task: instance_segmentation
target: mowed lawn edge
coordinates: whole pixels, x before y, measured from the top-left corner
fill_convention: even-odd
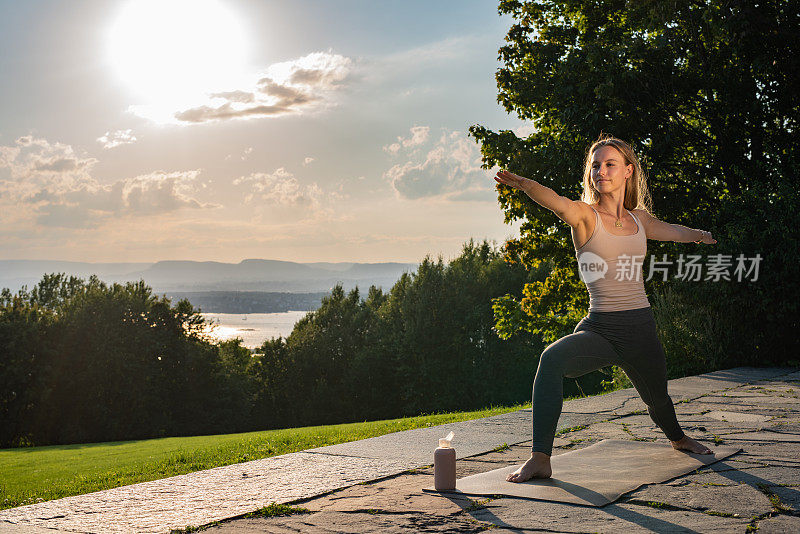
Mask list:
[[[368,438],[405,430],[486,417],[530,407],[528,403],[509,407],[493,407],[477,411],[442,413],[387,420],[217,435],[162,438],[128,441],[4,449],[0,449],[0,510],[147,481],[329,445]],[[432,443],[432,452],[437,443]]]

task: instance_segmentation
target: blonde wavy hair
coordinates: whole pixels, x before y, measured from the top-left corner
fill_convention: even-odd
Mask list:
[[[601,133],[600,137],[591,145],[587,152],[584,169],[582,201],[588,204],[596,204],[599,200],[599,194],[592,184],[591,179],[592,162],[595,151],[604,146],[613,146],[625,160],[625,166],[632,164],[634,168],[632,176],[626,180],[626,186],[623,202],[624,208],[628,210],[643,209],[652,215],[652,201],[647,184],[647,177],[635,153],[630,145],[624,141],[607,134]]]

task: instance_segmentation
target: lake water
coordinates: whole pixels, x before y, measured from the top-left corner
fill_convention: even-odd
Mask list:
[[[218,313],[201,313],[208,323],[213,322],[215,326],[207,331],[216,339],[222,341],[239,337],[243,340],[242,345],[249,348],[258,348],[265,340],[279,336],[288,337],[297,321],[306,315],[309,311],[290,311],[277,313],[256,313],[240,314]]]

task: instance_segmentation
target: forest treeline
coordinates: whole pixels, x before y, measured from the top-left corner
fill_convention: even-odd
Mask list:
[[[502,333],[509,312],[504,300],[522,297],[526,284],[541,284],[555,266],[549,261],[529,270],[508,250],[469,240],[458,257],[448,263],[426,257],[415,272],[403,274],[387,294],[372,285],[364,297],[356,287],[347,294],[339,284],[322,300],[321,307],[300,319],[289,336],[266,340],[254,354],[237,339],[218,343],[208,335],[204,316],[186,299],[173,303],[166,295],[156,296],[145,282],[107,285],[94,275],[87,281],[60,273],[47,275],[31,290],[0,292],[0,447],[113,441],[169,436],[212,434],[370,420],[528,402],[539,356],[548,343],[543,334],[519,331],[512,335]],[[669,378],[744,365],[797,365],[796,352],[761,349],[758,328],[724,309],[725,285],[673,281],[664,288],[651,287],[648,293],[666,354]],[[629,387],[626,377],[616,367],[565,380],[565,395],[590,394],[613,387]],[[563,321],[555,308],[541,321]]]
[[[207,434],[367,420],[517,403],[529,400],[532,379],[543,345],[534,335],[502,340],[493,331],[492,298],[507,294],[520,296],[523,285],[543,275],[504,261],[502,252],[485,241],[476,245],[471,239],[459,257],[446,264],[426,257],[415,273],[405,273],[387,293],[372,285],[365,297],[356,288],[346,294],[338,284],[317,309],[300,320],[289,337],[267,340],[254,355],[237,340],[215,343],[204,332],[204,318],[186,299],[173,304],[168,298],[155,296],[145,282],[107,285],[95,276],[86,281],[59,273],[46,275],[30,292],[25,287],[15,295],[5,288],[0,297],[0,447],[123,440],[167,436]],[[584,387],[596,389],[603,374],[586,377]]]

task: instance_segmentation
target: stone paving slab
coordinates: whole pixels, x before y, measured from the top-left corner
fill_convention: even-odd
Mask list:
[[[531,410],[527,409],[478,419],[404,431],[366,439],[311,449],[307,453],[321,453],[404,463],[408,469],[432,463],[432,452],[438,444],[438,439],[446,436],[449,431],[454,431],[453,447],[456,451],[457,458],[463,458],[486,452],[504,444],[515,444],[531,439],[532,427]],[[607,418],[601,414],[565,414],[559,421],[558,430],[585,425]]]
[[[770,486],[779,486],[800,487],[800,465],[793,467],[768,465],[752,463],[745,465],[735,458],[730,458],[692,474],[687,475],[666,483],[666,485],[676,486],[695,485],[722,486],[734,486],[738,484],[745,483],[755,486],[760,483]]]
[[[783,534],[800,532],[800,517],[796,517],[781,515],[776,517],[770,518],[759,522],[758,534]]]
[[[390,435],[269,458],[83,495],[0,511],[0,528],[42,528],[84,532],[167,532],[172,528],[203,524],[238,516],[271,503],[303,502],[336,497],[355,488],[375,488],[356,484],[383,478],[388,489],[399,480],[431,473],[401,473],[430,463],[437,440],[453,429],[461,477],[467,464],[472,471],[497,469],[497,462],[513,462],[530,451],[519,443],[530,442],[530,409],[489,418],[395,433]],[[536,528],[559,528],[558,514],[571,514],[570,509],[523,508],[506,498],[482,508],[473,501],[453,502],[443,508],[425,499],[423,509],[385,514],[360,508],[344,512],[329,511],[277,519],[248,521],[264,531],[403,532],[423,530],[472,533],[486,528],[489,509],[496,515],[494,524],[502,529],[531,529],[531,517],[537,518]],[[698,418],[706,405],[718,410],[800,419],[800,407],[793,404],[780,410],[767,399],[789,394],[800,374],[791,370],[739,368],[670,381],[669,389],[681,412]],[[647,416],[635,413],[645,407],[633,389],[565,402],[558,429],[588,426],[562,435],[553,454],[587,446],[604,438],[590,432],[593,425],[603,425],[603,432],[620,436],[613,424],[632,439],[664,440]],[[563,531],[604,531],[621,527],[634,530],[690,529],[698,513],[688,500],[684,508],[659,510],[630,501],[604,507],[602,513]],[[800,467],[796,442],[760,442],[743,440],[734,442],[746,450],[732,465],[787,468]],[[735,530],[749,519],[702,514],[703,532]],[[747,390],[747,395],[729,396],[730,389],[767,383],[771,388]],[[771,485],[781,491],[795,507],[794,488]],[[702,402],[712,393],[728,405]],[[244,522],[226,522],[227,527],[244,532]],[[403,499],[402,492],[387,489],[386,498]],[[432,482],[415,479],[417,490]],[[489,452],[507,443],[506,451]],[[766,390],[786,385],[779,393]]]
[[[651,485],[631,493],[629,498],[641,501],[668,503],[673,506],[701,511],[713,511],[728,514],[737,514],[742,517],[753,517],[772,507],[767,496],[756,488],[745,484],[708,485],[699,491],[695,485],[684,485],[680,486],[668,485]]]
[[[574,509],[562,509],[564,505],[556,507],[537,507],[525,508],[510,505],[502,500],[492,501],[491,506],[472,514],[474,518],[501,527],[491,532],[530,532],[541,531],[561,533],[578,533],[583,534],[592,532],[613,533],[720,533],[744,532],[749,522],[748,518],[705,515],[686,510],[651,509],[637,504],[622,503],[618,504],[614,503],[600,509],[592,508],[593,512],[581,511],[577,515]]]
[[[672,380],[669,381],[668,391],[675,403],[688,398],[696,398],[711,392],[774,379],[779,376],[785,377],[800,376],[798,373],[790,374],[794,372],[795,368],[757,368],[741,367]]]
[[[751,414],[739,412],[723,411],[717,410],[704,414],[706,417],[722,421],[741,424],[742,423],[755,423],[757,426],[765,423],[772,418],[758,414]]]
[[[15,524],[5,521],[0,521],[0,534],[57,534],[65,531],[48,528],[30,526]]]
[[[778,442],[787,442],[800,443],[800,434],[781,432],[762,432],[740,432],[720,434],[720,437],[727,441],[749,441]]]

